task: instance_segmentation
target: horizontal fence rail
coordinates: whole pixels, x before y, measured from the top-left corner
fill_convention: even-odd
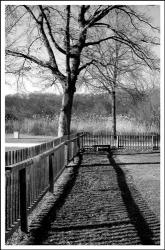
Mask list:
[[[114,135],[110,133],[85,133],[82,139],[83,148],[88,147],[92,147],[96,148],[100,146],[103,146],[110,145],[111,148],[124,149],[159,149],[160,147],[160,135],[158,134],[146,134],[142,133],[136,134],[117,134],[115,138]]]
[[[62,142],[58,145],[51,144],[53,145],[53,147],[44,152],[30,158],[5,167],[6,171],[5,170],[6,179],[5,186],[6,198],[5,215],[6,223],[5,227],[6,233],[6,239],[15,231],[17,227],[21,225],[21,230],[27,233],[28,229],[27,217],[30,211],[32,211],[44,195],[48,190],[53,192],[54,183],[59,176],[62,172],[66,165],[79,153],[80,149],[80,141],[83,134],[78,134],[69,136],[66,141]]]

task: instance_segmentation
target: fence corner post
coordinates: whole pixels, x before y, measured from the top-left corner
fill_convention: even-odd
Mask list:
[[[26,185],[26,167],[25,167],[19,171],[20,188],[20,209],[21,225],[21,230],[26,233],[28,232],[28,228],[27,215],[27,206],[26,202],[27,198]]]
[[[52,194],[53,193],[54,187],[54,182],[53,167],[53,160],[54,154],[55,153],[49,155],[49,190]]]
[[[158,149],[158,136],[156,135],[152,135],[152,149],[154,150]]]

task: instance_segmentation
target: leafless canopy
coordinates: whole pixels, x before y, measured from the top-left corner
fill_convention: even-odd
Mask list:
[[[26,5],[22,6],[6,6],[6,35],[7,39],[6,48],[6,55],[20,58],[12,68],[9,62],[7,71],[17,73],[21,70],[25,74],[36,65],[45,69],[53,73],[53,76],[65,86],[67,76],[66,72],[70,67],[70,77],[73,78],[88,66],[96,62],[95,58],[88,57],[90,51],[94,51],[96,46],[104,44],[107,41],[116,41],[123,44],[132,51],[135,57],[141,59],[150,67],[154,67],[154,59],[150,52],[150,46],[159,44],[159,39],[150,32],[146,33],[145,27],[156,33],[160,30],[153,26],[148,19],[136,11],[134,7],[122,5],[114,5],[104,6],[100,5],[94,6],[87,5],[77,6],[70,6],[70,14],[66,15],[67,9],[63,6],[49,6],[43,5],[29,6]],[[126,21],[120,25],[120,29],[116,29],[112,18],[111,22],[107,21],[113,16],[115,11],[118,11],[119,15]],[[64,61],[67,54],[69,59],[66,68]],[[66,26],[68,21],[68,33]],[[102,34],[99,36],[95,34]]]

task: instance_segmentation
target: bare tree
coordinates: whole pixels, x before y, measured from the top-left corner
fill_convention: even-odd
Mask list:
[[[48,70],[53,77],[53,84],[57,81],[61,84],[63,91],[62,107],[60,113],[58,135],[70,134],[70,125],[73,99],[76,88],[76,82],[81,71],[94,62],[93,58],[89,60],[87,56],[89,50],[94,50],[96,45],[100,45],[106,41],[116,41],[124,44],[130,48],[135,55],[145,61],[152,68],[152,60],[149,56],[149,54],[144,45],[149,42],[156,44],[157,40],[147,40],[143,34],[140,43],[136,41],[135,37],[130,37],[123,32],[117,30],[113,24],[109,25],[105,17],[112,15],[115,10],[120,10],[119,14],[127,16],[131,21],[132,28],[136,29],[137,22],[140,22],[142,27],[146,25],[152,29],[156,30],[145,17],[141,15],[129,6],[119,5],[103,5],[92,6],[88,5],[76,6],[53,6],[41,5],[29,6],[26,5],[22,6],[13,6],[16,20],[6,32],[7,36],[6,53],[8,60],[13,57],[18,59],[19,71],[21,70],[27,74],[36,65],[40,68]],[[103,31],[103,36],[97,40],[96,31]]]
[[[115,138],[116,136],[116,91],[121,89],[128,92],[134,99],[136,91],[136,97],[143,98],[146,94],[147,87],[146,80],[148,77],[147,70],[151,75],[151,71],[155,71],[159,70],[159,61],[156,55],[150,52],[153,44],[149,42],[152,37],[145,35],[145,38],[148,42],[145,48],[147,55],[147,60],[144,60],[144,58],[138,57],[133,52],[131,47],[126,45],[126,44],[116,40],[112,41],[107,40],[100,45],[96,45],[94,50],[90,51],[88,54],[90,58],[94,58],[92,64],[86,70],[86,77],[87,85],[91,85],[94,90],[108,92],[111,98],[112,102],[112,129]],[[134,26],[130,25],[131,20],[127,19],[129,18],[124,19],[121,14],[119,16],[119,10],[115,10],[114,16],[115,28],[115,33],[122,33],[130,37],[136,35],[136,44],[140,44],[142,32],[139,28],[134,29]],[[111,19],[107,19],[107,26],[112,24],[113,17],[111,15]],[[103,34],[99,32],[97,35],[101,39]],[[123,20],[126,25],[123,28]]]

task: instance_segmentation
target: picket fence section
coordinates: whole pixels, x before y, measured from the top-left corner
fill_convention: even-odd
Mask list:
[[[148,134],[144,133],[132,134],[117,134],[115,139],[113,134],[109,133],[85,133],[83,137],[83,149],[92,147],[97,148],[96,146],[100,147],[104,145],[109,145],[111,149],[112,148],[121,149],[136,149],[140,150],[147,149],[159,149],[160,147],[160,135],[158,134]]]
[[[27,232],[28,228],[27,217],[30,211],[32,211],[44,195],[48,190],[53,192],[54,183],[59,176],[62,172],[67,164],[79,153],[81,144],[80,138],[81,138],[83,134],[79,134],[75,135],[72,135],[65,141],[31,158],[25,159],[23,161],[19,161],[5,168],[6,180],[6,206],[5,208],[6,212],[5,216],[6,222],[5,228],[6,232],[6,240],[14,232],[19,225],[21,225],[21,231]]]
[[[55,138],[55,139],[41,144],[39,145],[27,148],[19,149],[20,150],[9,151],[5,152],[5,166],[8,166],[27,159],[31,158],[48,150],[54,147],[67,140],[68,138],[68,136],[63,136],[61,137]]]

